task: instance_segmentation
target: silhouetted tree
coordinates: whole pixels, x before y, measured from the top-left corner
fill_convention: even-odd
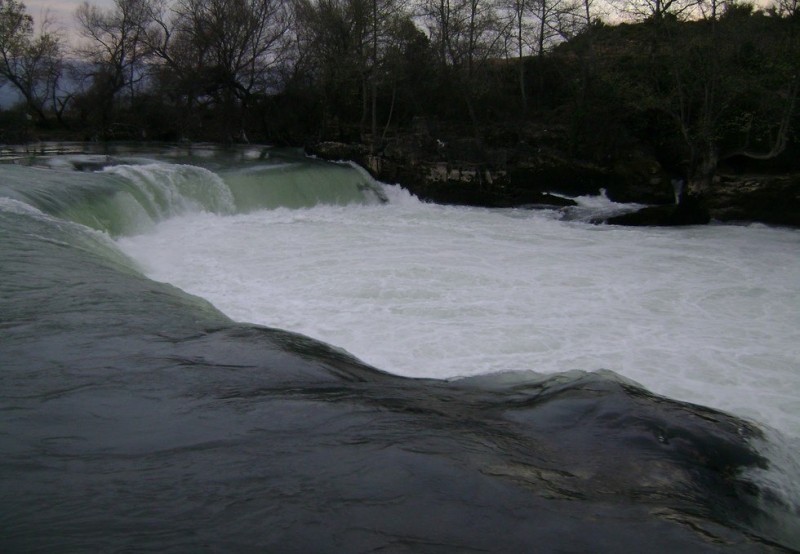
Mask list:
[[[196,79],[194,93],[211,101],[219,113],[224,141],[246,140],[244,119],[253,96],[278,87],[279,67],[286,60],[290,45],[291,11],[284,0],[178,0],[175,9],[176,40],[163,51],[165,60],[182,74]]]
[[[422,6],[424,20],[438,56],[438,61],[441,73],[450,83],[454,94],[463,100],[476,142],[482,143],[481,125],[476,108],[476,99],[485,92],[491,81],[486,77],[491,61],[502,57],[504,40],[510,23],[499,16],[498,6],[489,0],[426,0]]]
[[[0,78],[14,86],[24,99],[29,111],[41,121],[47,121],[47,108],[52,108],[60,119],[65,101],[59,94],[58,84],[62,74],[63,60],[61,39],[57,33],[50,31],[47,18],[42,22],[39,33],[34,33],[34,20],[27,12],[24,4],[15,0],[0,0]]]
[[[787,18],[771,17],[748,6],[729,3],[721,14],[717,11],[714,18],[686,22],[664,19],[658,29],[642,25],[638,37],[642,46],[640,55],[625,49],[616,71],[620,92],[641,120],[651,114],[664,116],[661,132],[667,134],[681,158],[674,161],[683,168],[689,195],[703,196],[716,176],[720,162],[736,157],[767,159],[777,157],[786,147],[798,93],[798,48],[790,40],[790,22]],[[652,39],[654,31],[659,33],[656,41]]]
[[[134,101],[137,85],[145,79],[146,73],[145,62],[150,51],[143,39],[149,20],[149,7],[146,0],[115,0],[113,9],[103,10],[85,1],[76,11],[76,17],[83,42],[77,51],[87,64],[84,77],[89,81],[82,98],[84,105],[89,104],[99,116],[99,120],[92,122],[102,137],[109,133],[116,101],[123,92],[127,92],[129,104]]]

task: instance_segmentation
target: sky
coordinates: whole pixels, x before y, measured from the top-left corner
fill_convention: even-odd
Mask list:
[[[75,45],[75,22],[74,13],[78,6],[83,3],[83,0],[22,0],[26,6],[29,14],[33,17],[36,24],[40,22],[48,11],[56,24],[64,30],[66,39],[68,44]],[[89,3],[104,9],[110,9],[114,4],[114,0],[88,0]],[[755,4],[763,6],[770,5],[772,0],[755,0]]]
[[[21,0],[26,5],[28,14],[34,18],[34,23],[37,25],[41,22],[45,14],[49,12],[51,17],[58,26],[64,29],[67,35],[68,42],[72,42],[70,39],[74,32],[75,26],[74,15],[75,11],[83,2],[83,0]],[[106,9],[113,6],[114,0],[89,0],[90,4]]]

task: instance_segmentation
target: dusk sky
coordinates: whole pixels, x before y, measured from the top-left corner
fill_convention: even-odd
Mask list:
[[[68,31],[74,29],[74,14],[77,7],[84,2],[81,0],[22,0],[27,7],[29,14],[34,17],[35,23],[41,21],[42,17],[48,10],[57,21],[57,23]],[[104,8],[111,8],[114,4],[114,0],[89,0],[89,3]],[[766,6],[772,4],[771,0],[755,0],[755,5]]]
[[[49,12],[52,20],[56,27],[64,31],[65,42],[68,47],[74,47],[79,45],[80,39],[76,34],[75,11],[85,0],[21,0],[26,5],[28,14],[33,17],[37,30],[39,24],[44,18],[45,14]],[[113,8],[115,0],[88,0],[88,3],[105,9]],[[755,5],[766,7],[774,4],[774,0],[754,0]],[[606,13],[602,15],[608,22],[610,16]]]
[[[65,29],[69,34],[74,28],[74,13],[78,6],[84,2],[81,0],[21,0],[27,7],[28,14],[32,16],[36,25],[42,20],[45,13],[49,12],[57,25]],[[113,0],[90,0],[90,4],[105,8],[110,8],[113,4]]]

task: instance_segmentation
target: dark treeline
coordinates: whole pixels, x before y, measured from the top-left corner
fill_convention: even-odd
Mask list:
[[[796,0],[783,0],[764,10],[748,4],[713,0],[633,0],[601,9],[590,0],[317,0],[117,0],[109,11],[85,2],[74,14],[81,39],[71,48],[48,21],[35,22],[18,0],[0,0],[0,85],[16,89],[23,102],[0,114],[0,142],[18,142],[42,136],[103,140],[121,139],[251,141],[296,145],[323,140],[363,143],[376,152],[389,139],[423,121],[470,139],[478,152],[493,145],[532,142],[546,130],[555,146],[575,156],[601,163],[636,145],[656,150],[662,165],[687,177],[691,186],[702,188],[720,166],[758,159],[795,160],[793,134],[800,77],[800,12]]]

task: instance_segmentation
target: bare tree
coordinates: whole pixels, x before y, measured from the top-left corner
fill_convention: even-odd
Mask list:
[[[530,4],[534,0],[510,0],[507,5],[507,9],[509,16],[509,22],[508,27],[514,49],[514,54],[517,61],[517,72],[521,106],[523,114],[527,112],[528,108],[528,98],[526,82],[525,61],[525,57],[530,53],[530,46],[528,42],[531,26],[527,16]]]
[[[143,39],[148,22],[149,7],[145,0],[115,0],[113,9],[104,10],[85,2],[76,10],[76,17],[83,42],[77,51],[84,61],[88,62],[86,76],[89,80],[88,101],[96,105],[99,109],[101,133],[106,133],[112,120],[112,113],[118,96],[125,90],[128,94],[128,100],[132,102],[136,93],[136,87],[145,77],[144,63],[149,51]]]
[[[782,16],[786,17],[797,16],[800,12],[800,5],[797,0],[779,0],[777,3],[777,7],[778,13]]]
[[[671,117],[683,140],[687,188],[689,196],[702,196],[707,193],[722,161],[736,157],[763,160],[774,158],[786,150],[800,90],[800,53],[792,29],[782,24],[791,22],[768,17],[748,5],[729,4],[718,18],[665,27],[665,39],[651,58],[660,65],[661,75],[654,71],[651,78],[652,84],[647,97],[643,99],[650,107]]]
[[[441,65],[463,68],[468,72],[474,69],[478,63],[500,53],[499,47],[503,33],[509,26],[509,22],[502,21],[498,13],[498,6],[489,0],[427,0],[421,7],[421,12],[430,37],[436,47]]]
[[[57,102],[61,99],[58,94],[58,86],[62,71],[63,60],[61,39],[57,32],[52,31],[50,19],[46,15],[40,25],[38,33],[34,33],[34,20],[27,12],[24,4],[15,0],[0,0],[0,78],[13,85],[24,99],[29,110],[41,121],[47,121],[46,109],[51,102],[59,119],[63,110],[63,105],[58,110]]]
[[[500,18],[499,6],[489,0],[426,0],[421,9],[431,40],[435,44],[443,74],[448,77],[464,101],[473,129],[476,141],[481,144],[480,126],[475,108],[475,98],[478,92],[487,86],[487,81],[483,77],[491,59],[501,58],[503,41],[513,23],[506,18]]]
[[[551,45],[573,37],[586,26],[580,12],[585,6],[573,0],[536,0],[529,3],[529,12],[535,23],[534,28],[536,54],[541,57]]]
[[[184,76],[192,76],[194,93],[206,97],[224,111],[223,119],[225,140],[245,140],[243,116],[254,94],[266,92],[275,85],[276,69],[286,58],[290,46],[291,12],[284,0],[178,0],[175,6],[173,23],[168,23],[164,17],[156,18],[157,29],[153,30],[149,38],[158,37],[160,45],[155,49],[161,59]]]
[[[529,101],[529,91],[527,90],[526,59],[533,54],[542,58],[548,50],[560,42],[571,39],[583,31],[590,22],[590,9],[592,0],[507,0],[503,7],[506,14],[507,23],[505,27],[507,35],[507,43],[514,49],[513,54],[517,61],[517,73],[522,112],[527,112]]]
[[[355,110],[357,101],[360,114],[360,133],[363,140],[369,131],[371,149],[375,150],[379,138],[377,130],[378,102],[378,90],[388,54],[397,40],[393,31],[395,20],[403,14],[402,4],[393,0],[299,0],[294,3],[297,20],[297,41],[303,70],[315,80],[323,90],[323,118],[332,120],[337,127],[339,116]]]
[[[688,18],[695,15],[702,0],[616,0],[612,3],[617,6],[622,15],[635,20],[648,20],[659,23],[668,17],[683,18]]]

